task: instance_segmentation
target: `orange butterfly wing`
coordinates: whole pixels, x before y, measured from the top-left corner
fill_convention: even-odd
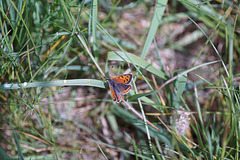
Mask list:
[[[121,98],[122,96],[118,93],[115,94],[115,91],[113,90],[111,85],[109,85],[113,99],[113,101],[118,103],[121,102]]]
[[[116,95],[110,84],[109,83],[109,88],[110,88],[113,99],[114,103],[117,99],[116,98]]]
[[[115,77],[111,77],[111,79],[118,83],[129,84],[131,83],[133,77],[132,74],[123,74],[125,75],[120,75]]]
[[[130,82],[131,83],[133,77],[132,74],[123,74],[125,75],[115,76],[117,77],[106,78],[108,82],[110,90],[111,90],[112,98],[113,96],[113,101],[118,103],[121,102],[122,96],[123,95],[129,92],[131,88]]]
[[[117,100],[117,103],[121,102],[121,97],[123,96],[120,95]]]
[[[126,89],[125,87],[125,90],[122,91],[122,95],[126,94],[127,93],[131,90],[131,85],[128,85]]]

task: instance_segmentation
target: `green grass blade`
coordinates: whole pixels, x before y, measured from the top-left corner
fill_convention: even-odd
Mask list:
[[[96,22],[98,19],[98,0],[92,0],[92,11],[91,9],[92,16],[90,20],[91,20],[92,28],[92,33],[91,37],[92,36],[93,52],[94,55],[97,62],[98,62],[98,52],[99,48],[98,50],[97,34],[97,29],[96,25],[97,26]]]
[[[90,142],[93,142],[97,144],[105,146],[111,148],[116,149],[126,154],[133,155],[135,155],[135,153],[131,151],[117,146],[111,145],[107,143],[105,143],[101,141],[97,141],[93,139],[89,139]],[[152,158],[142,155],[138,155],[138,157],[143,158],[145,158],[147,160],[152,160]]]
[[[133,54],[129,53],[127,53],[128,57],[132,60],[132,62],[143,69],[145,69],[150,72],[161,78],[165,80],[167,77],[164,72],[161,71],[153,66],[143,59]],[[110,52],[108,52],[108,60],[117,61],[125,61],[129,63],[131,63],[131,61],[127,58],[123,52],[119,51],[116,52],[112,51]]]
[[[105,160],[109,160],[108,159],[106,155],[99,144],[97,144],[99,149],[101,152]]]
[[[89,86],[94,87],[105,88],[104,82],[99,80],[89,79],[76,79],[72,80],[60,80],[54,81],[38,82],[28,83],[26,82],[18,84],[8,84],[0,85],[0,88],[5,90],[10,89],[30,88],[37,87],[43,87],[60,86]]]
[[[157,31],[158,27],[160,23],[168,1],[166,0],[157,0],[157,2],[155,4],[155,9],[152,21],[151,20],[151,24],[146,41],[144,47],[142,51],[141,56],[144,59],[146,56],[148,51]]]
[[[213,48],[217,54],[221,62],[228,77],[229,77],[229,73],[224,62],[221,57],[221,56],[213,43],[202,29],[198,24],[189,17],[189,18],[200,30],[205,36],[209,41]]]
[[[13,130],[12,131],[13,132],[13,136],[17,149],[18,153],[18,157],[20,160],[24,160],[22,153],[22,152],[20,144],[20,138],[17,132]]]
[[[4,149],[0,146],[0,159],[5,160],[16,160],[18,159],[11,158]]]
[[[175,100],[173,104],[175,105],[172,105],[176,108],[179,108],[180,100],[179,102],[181,95],[182,97],[182,94],[185,89],[185,88],[187,81],[187,74],[186,74],[182,76],[177,79],[176,86],[177,94],[176,92]]]

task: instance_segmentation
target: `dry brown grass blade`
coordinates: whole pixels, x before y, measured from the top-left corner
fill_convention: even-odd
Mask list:
[[[20,131],[18,131],[18,132],[26,135],[40,141],[48,145],[52,145],[52,144],[38,137],[28,133]]]

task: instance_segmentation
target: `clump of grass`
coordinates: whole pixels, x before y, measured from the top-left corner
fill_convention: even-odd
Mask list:
[[[53,1],[45,3],[41,1],[21,1],[5,1],[0,3],[1,45],[0,66],[1,86],[0,84],[1,126],[0,159],[95,159],[100,157],[104,159],[111,159],[123,157],[129,159],[238,159],[239,155],[239,77],[238,69],[239,53],[239,6],[236,2],[226,1],[221,3],[209,1],[159,1],[154,2],[140,1],[128,3],[124,1],[70,1]],[[111,72],[119,75],[129,71],[134,75],[133,90],[124,98],[120,104],[113,103],[105,81],[105,76],[111,76]],[[174,123],[170,123],[172,117],[177,117]]]

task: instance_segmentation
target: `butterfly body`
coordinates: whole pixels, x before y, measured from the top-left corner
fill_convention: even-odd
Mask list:
[[[131,86],[132,87],[130,83],[131,83],[133,77],[132,74],[123,74],[125,75],[120,75],[115,77],[107,78],[106,79],[109,85],[109,87],[111,91],[113,99],[113,101],[118,103],[121,102],[122,95],[126,94],[127,93],[131,90]]]

